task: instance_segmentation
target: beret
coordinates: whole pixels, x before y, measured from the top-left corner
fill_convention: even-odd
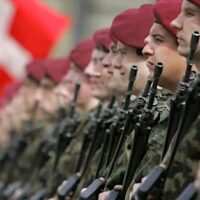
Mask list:
[[[44,75],[44,62],[46,62],[42,59],[36,59],[32,61],[26,65],[26,70],[27,76],[28,76],[34,79],[35,81],[40,82]]]
[[[45,75],[47,75],[55,84],[59,84],[61,82],[62,78],[67,72],[69,67],[69,63],[68,59],[64,57],[59,57],[61,58],[51,58],[46,60],[44,64],[45,71]]]
[[[100,29],[95,32],[94,31],[93,38],[93,39],[95,43],[95,45],[102,45],[106,48],[109,49],[109,44],[110,46],[111,40],[109,35],[110,29],[108,28],[103,28],[105,29]]]
[[[124,11],[115,17],[112,23],[111,27],[111,31],[110,31],[114,38],[115,38],[125,44],[134,47],[139,48],[143,48],[145,44],[144,45],[144,40],[147,36],[151,27],[153,23],[153,5],[151,4],[145,4],[140,7],[141,8],[135,9],[129,9]]]
[[[74,49],[70,52],[69,57],[68,56],[70,62],[72,62],[77,65],[80,69],[84,71],[84,70],[87,66],[90,60],[92,51],[95,46],[95,44],[93,40],[91,39],[87,39],[80,42],[80,43],[76,45]]]
[[[174,28],[170,25],[173,20],[177,17],[181,10],[181,8],[182,0],[171,0],[163,1],[165,0],[160,0],[155,3],[153,11],[154,11],[154,15],[157,21],[167,29],[172,35],[176,36],[176,32],[177,32],[175,28]]]
[[[189,0],[190,2],[196,4],[198,6],[200,6],[200,0]]]

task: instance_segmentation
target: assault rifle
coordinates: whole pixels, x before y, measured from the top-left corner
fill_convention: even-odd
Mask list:
[[[77,102],[77,100],[80,88],[80,83],[77,83],[75,87],[75,90],[74,97],[71,103],[69,112],[69,116],[67,116],[65,120],[64,119],[59,129],[59,133],[58,131],[59,136],[56,151],[56,155],[54,163],[52,172],[55,172],[59,161],[60,157],[70,143],[74,136],[73,133],[79,125],[80,121],[75,114]]]
[[[96,151],[96,147],[94,147],[99,145],[95,145],[95,141],[97,140],[97,135],[96,135],[98,132],[100,127],[99,126],[97,123],[99,123],[103,125],[102,132],[104,129],[104,124],[102,124],[105,120],[109,119],[113,114],[113,109],[116,98],[117,97],[113,96],[108,106],[105,110],[100,119],[98,114],[96,117],[96,125],[91,127],[93,128],[92,129],[96,130],[93,136],[93,139],[90,144],[89,147],[87,154],[84,157],[83,153],[86,145],[86,137],[88,137],[88,128],[84,133],[84,140],[82,146],[80,155],[78,163],[75,172],[77,173],[76,174],[70,177],[66,182],[66,183],[60,186],[57,191],[57,195],[59,199],[60,200],[64,199],[70,192],[74,192],[77,187],[77,186],[81,179],[83,177],[88,166],[89,161]],[[83,162],[83,158],[86,157],[85,162]],[[82,171],[81,169],[82,166]]]
[[[115,119],[111,126],[112,129],[110,131],[114,133],[116,131],[112,131],[113,129],[116,130],[116,128],[117,126],[119,130],[118,124],[120,123],[122,127],[123,126],[125,122],[128,115],[128,111],[130,102],[130,97],[132,93],[133,85],[134,82],[136,77],[137,70],[137,66],[132,66],[131,69],[129,77],[129,82],[126,94],[125,101],[122,108]],[[100,180],[96,178],[84,192],[80,194],[80,199],[91,199],[99,193],[104,186],[105,182],[98,181]],[[110,148],[111,148],[109,145],[108,152],[108,157],[112,156],[111,155],[111,152]],[[111,137],[109,138],[111,139],[115,136]],[[114,166],[114,162],[110,162],[113,163],[113,167]],[[108,134],[108,132],[105,133]],[[123,120],[123,124],[122,122]],[[115,160],[116,162],[116,159]]]
[[[37,172],[42,168],[49,159],[50,158],[49,153],[51,150],[55,150],[55,144],[52,143],[52,139],[53,140],[57,139],[59,144],[57,144],[57,152],[54,164],[52,170],[56,170],[56,167],[58,163],[60,157],[62,153],[70,142],[73,137],[72,134],[74,130],[75,130],[79,123],[79,120],[76,115],[76,107],[77,99],[79,92],[80,88],[80,84],[78,82],[75,86],[74,96],[72,102],[71,102],[69,111],[68,115],[67,115],[64,107],[60,107],[59,112],[59,116],[56,124],[52,133],[42,140],[37,150],[33,159],[31,167],[28,172],[29,172],[28,177],[26,173],[26,175],[23,179],[21,186],[24,190],[21,195],[20,195],[14,200],[21,200],[26,197],[27,198],[29,194],[25,185],[28,181],[29,180],[35,179],[36,177]],[[42,190],[38,192],[38,196],[41,196],[41,194],[45,194],[44,192],[45,188],[42,188]],[[70,136],[69,138],[65,139],[65,134],[67,135],[66,137]],[[60,141],[62,137],[63,141]],[[62,120],[63,116],[65,118]],[[37,192],[36,194],[36,198],[37,196]],[[60,122],[58,121],[63,120]]]
[[[136,170],[145,154],[147,150],[148,139],[153,126],[157,123],[158,115],[155,115],[155,109],[153,105],[155,97],[156,96],[158,83],[163,69],[163,67],[162,63],[157,63],[155,67],[155,69],[152,86],[151,87],[148,101],[141,115],[135,125],[135,132],[131,147],[131,153],[127,168],[124,177],[122,187],[123,185],[123,189],[120,191],[112,190],[108,197],[109,200],[114,200],[118,199],[122,200],[125,199],[125,195],[128,188],[134,176]]]
[[[99,145],[97,143],[97,141],[96,141],[99,135],[99,131],[101,127],[102,121],[101,115],[102,106],[101,102],[98,107],[96,115],[94,116],[90,122],[90,126],[84,132],[84,137],[80,153],[78,162],[76,167],[75,174],[76,175],[73,175],[68,179],[64,185],[60,186],[58,190],[57,191],[57,195],[60,200],[65,199],[65,196],[69,194],[69,192],[74,192],[82,176],[83,176],[88,165],[88,163],[91,158],[96,151]],[[81,171],[81,168],[83,164],[83,171]],[[83,157],[86,157],[85,161],[84,161]]]
[[[21,135],[14,141],[12,142],[14,143],[8,151],[8,163],[9,161],[7,168],[7,179],[5,185],[9,184],[12,180],[14,171],[15,171],[18,166],[18,161],[23,154],[28,145],[29,144],[33,133],[40,130],[43,127],[34,124],[35,117],[37,108],[38,106],[38,102],[36,102],[33,108],[31,116],[29,121],[23,127]]]

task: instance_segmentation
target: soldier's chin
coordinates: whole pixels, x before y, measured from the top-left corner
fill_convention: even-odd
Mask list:
[[[92,95],[94,97],[98,99],[102,99],[106,98],[106,94],[101,91],[94,91]]]
[[[189,53],[189,48],[185,47],[181,45],[179,45],[177,49],[178,53],[182,56],[187,57]]]
[[[36,120],[45,120],[49,119],[50,115],[49,113],[44,110],[40,110],[37,114],[36,118],[38,119]]]

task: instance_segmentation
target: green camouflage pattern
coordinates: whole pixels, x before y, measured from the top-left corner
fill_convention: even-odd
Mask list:
[[[86,169],[85,173],[80,182],[76,191],[74,195],[74,199],[78,199],[80,195],[81,189],[87,187],[95,177],[100,157],[101,153],[102,155],[102,150],[100,146],[100,149],[97,150],[90,162],[87,169]],[[106,119],[105,119],[104,124],[107,128],[108,127],[110,126],[117,111],[116,109],[113,109],[112,114]],[[103,175],[101,176],[105,177],[104,175],[106,174],[108,169],[107,170],[105,166],[102,166],[104,167],[100,170],[99,175]],[[105,133],[101,131],[100,135],[104,134]]]
[[[56,192],[57,188],[61,183],[62,181],[71,175],[75,173],[75,169],[78,161],[83,139],[83,130],[89,126],[89,119],[91,115],[91,113],[95,111],[95,108],[91,111],[86,113],[85,112],[83,116],[81,116],[81,120],[80,124],[75,132],[76,137],[72,140],[68,147],[63,154],[60,159],[59,163],[57,167],[56,173],[52,174],[51,168],[52,170],[53,166],[53,165],[55,157],[55,152],[52,156],[52,157],[47,164],[40,173],[41,176],[47,180],[44,181],[48,184],[46,186],[48,190],[48,197],[54,196]],[[48,174],[48,176],[44,177],[43,174]],[[43,172],[46,171],[45,173]]]
[[[171,92],[167,90],[162,88],[162,89],[158,90],[157,95],[157,103],[155,103],[156,109],[159,113],[160,117],[158,123],[151,131],[148,143],[147,151],[145,155],[137,169],[132,183],[129,188],[126,194],[126,199],[129,199],[131,191],[132,191],[133,184],[139,180],[136,179],[140,179],[142,177],[146,176],[149,172],[155,165],[159,164],[161,158],[162,150],[164,144],[166,133],[166,128],[167,126],[170,109],[169,105],[172,94]],[[133,134],[135,133],[132,133],[132,137],[134,137]],[[130,155],[128,152],[125,154]],[[128,148],[128,143],[127,146]]]
[[[178,148],[173,161],[166,180],[163,192],[163,199],[175,199],[184,189],[190,182],[194,181],[194,180],[198,166],[198,162],[200,158],[200,134],[197,133],[196,127],[200,122],[200,116],[198,116],[198,118],[193,124],[186,135],[181,142]],[[199,130],[199,125],[198,128]]]

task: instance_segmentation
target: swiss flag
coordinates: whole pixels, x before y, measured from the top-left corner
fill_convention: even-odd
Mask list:
[[[0,0],[0,63],[7,68],[7,69],[14,77],[19,78],[23,77],[24,68],[27,63],[34,58],[38,58],[47,57],[51,51],[54,45],[56,44],[63,34],[66,34],[69,29],[71,25],[71,21],[70,17],[62,14],[50,7],[45,4],[40,0]]]
[[[4,96],[4,91],[5,87],[15,81],[14,80],[14,79],[5,68],[6,67],[4,67],[0,65],[0,98]]]
[[[15,6],[16,10],[10,29],[10,33],[22,46],[30,51],[33,56],[39,58],[47,56],[51,50],[53,45],[60,37],[64,32],[64,31],[70,27],[70,17],[62,15],[45,5],[41,1],[35,0],[12,0]]]

